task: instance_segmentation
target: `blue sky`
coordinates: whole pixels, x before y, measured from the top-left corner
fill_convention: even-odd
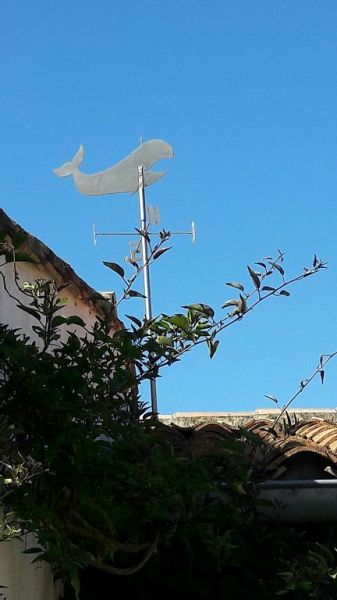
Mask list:
[[[194,247],[188,238],[175,238],[174,249],[153,266],[152,277],[154,312],[179,313],[182,303],[205,302],[217,308],[233,294],[223,283],[234,280],[248,281],[246,266],[281,248],[286,254],[286,272],[293,276],[311,262],[314,253],[328,261],[329,269],[291,289],[291,297],[270,299],[244,320],[226,331],[217,354],[211,362],[204,347],[192,353],[179,364],[166,370],[158,384],[160,412],[248,410],[270,405],[264,394],[274,394],[284,403],[312,371],[320,355],[337,350],[336,298],[337,254],[337,8],[336,0],[244,0],[98,1],[2,0],[0,7],[0,125],[1,129],[0,206],[24,227],[45,242],[95,288],[120,291],[118,277],[101,265],[102,260],[122,261],[129,250],[126,238],[100,239],[96,248],[92,243],[92,223],[101,231],[125,230],[138,225],[138,198],[125,195],[93,198],[80,196],[70,179],[57,179],[51,171],[73,156],[82,142],[86,151],[82,171],[93,172],[109,167],[136,147],[140,139],[163,138],[174,146],[175,158],[167,162],[168,176],[147,191],[147,202],[160,205],[161,226],[170,230],[187,229],[194,218],[199,234]],[[298,400],[295,407],[336,407],[337,364],[330,364],[323,388],[317,380]],[[142,301],[132,300],[124,307],[125,313],[142,314]]]

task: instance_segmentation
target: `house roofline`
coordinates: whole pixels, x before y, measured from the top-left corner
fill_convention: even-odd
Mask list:
[[[72,267],[53,252],[49,247],[18,224],[6,214],[4,210],[0,208],[0,231],[3,231],[11,237],[19,234],[24,236],[24,243],[28,248],[38,259],[40,264],[51,264],[54,269],[64,282],[70,283],[79,291],[84,302],[90,306],[94,305],[99,309],[100,302],[106,300],[95,289],[90,286],[80,277],[76,273]],[[101,296],[101,298],[91,300],[87,299],[92,295],[97,296]],[[115,314],[116,323],[121,323]]]

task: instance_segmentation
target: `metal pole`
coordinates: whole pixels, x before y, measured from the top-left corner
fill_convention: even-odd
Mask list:
[[[151,296],[148,257],[148,242],[145,235],[142,235],[141,238],[144,281],[145,307],[145,315],[147,319],[151,319],[152,315]],[[141,225],[141,231],[147,234],[147,222],[144,187],[144,173],[143,166],[138,166],[138,172],[140,217]],[[152,414],[158,414],[156,380],[154,379],[150,379],[151,402]]]

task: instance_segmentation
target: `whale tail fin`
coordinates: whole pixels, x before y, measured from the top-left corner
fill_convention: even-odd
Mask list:
[[[72,174],[77,170],[83,159],[84,155],[84,149],[82,145],[81,145],[78,151],[73,158],[72,161],[64,163],[63,165],[58,168],[52,170],[57,176],[63,177],[68,176]]]

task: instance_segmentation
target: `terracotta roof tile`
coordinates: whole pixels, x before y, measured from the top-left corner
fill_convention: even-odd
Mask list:
[[[247,454],[258,471],[263,471],[268,478],[282,477],[290,465],[293,470],[297,464],[310,470],[312,464],[317,468],[321,468],[321,478],[330,477],[324,470],[326,466],[332,466],[337,465],[337,425],[318,419],[312,419],[299,422],[289,429],[279,421],[275,426],[273,420],[269,419],[250,420],[240,429],[236,429],[226,424],[206,423],[187,428],[172,426],[165,426],[169,429],[179,431],[179,435],[185,438],[189,452],[193,455],[201,455],[218,454],[222,452],[221,443],[228,439],[239,439],[247,448]],[[260,446],[253,448],[250,439],[245,437],[245,431],[257,436],[261,442]],[[313,459],[317,463],[312,463]],[[312,478],[316,478],[315,473]]]

